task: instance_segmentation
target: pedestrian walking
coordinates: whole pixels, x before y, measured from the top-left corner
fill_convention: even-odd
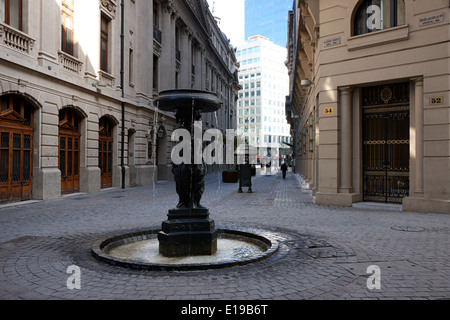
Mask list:
[[[284,180],[286,177],[286,173],[288,169],[288,168],[285,162],[283,162],[281,166],[282,174]]]

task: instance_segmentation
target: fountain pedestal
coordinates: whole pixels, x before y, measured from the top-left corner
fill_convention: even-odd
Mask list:
[[[162,230],[158,233],[159,246],[159,250],[162,255],[168,257],[175,257],[201,255],[213,255],[217,250],[217,232],[214,221],[209,218],[209,210],[205,208],[183,208],[170,210],[169,209],[168,220],[162,223]]]

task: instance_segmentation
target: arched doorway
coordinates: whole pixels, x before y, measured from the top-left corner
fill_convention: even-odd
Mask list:
[[[8,94],[0,97],[0,179],[0,203],[28,200],[32,199],[32,161],[33,113],[33,106],[25,99],[18,95],[12,94]]]
[[[74,193],[79,191],[80,153],[80,128],[81,120],[77,113],[72,108],[65,108],[59,112],[59,168],[61,172],[61,194],[67,194]]]
[[[102,117],[99,122],[99,166],[101,170],[101,188],[108,188],[112,187],[112,171],[113,149],[113,129],[114,125],[112,121],[107,117]]]

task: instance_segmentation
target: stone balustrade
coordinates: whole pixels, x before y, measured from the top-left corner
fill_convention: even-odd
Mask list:
[[[30,54],[30,52],[33,48],[35,40],[25,33],[15,29],[6,24],[0,23],[0,42],[8,47],[12,48],[23,53]]]

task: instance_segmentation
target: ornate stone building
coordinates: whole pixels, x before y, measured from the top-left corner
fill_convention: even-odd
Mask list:
[[[205,0],[172,1],[98,0],[87,1],[69,0],[0,0],[0,99],[1,103],[0,124],[0,203],[34,199],[56,199],[63,194],[80,192],[91,193],[99,192],[102,188],[150,185],[158,180],[170,179],[171,132],[177,127],[173,114],[158,111],[153,102],[163,90],[179,88],[193,88],[216,92],[223,100],[223,108],[216,114],[205,118],[204,127],[233,128],[238,87],[237,66],[234,50],[215,22]],[[124,17],[122,26],[122,3]]]
[[[450,1],[376,0],[317,1],[295,0],[289,19],[288,67],[291,79],[291,94],[287,98],[288,118],[292,125],[296,143],[296,170],[304,176],[313,192],[317,204],[351,206],[354,202],[372,201],[402,204],[403,210],[450,213],[450,138],[449,27]]]

